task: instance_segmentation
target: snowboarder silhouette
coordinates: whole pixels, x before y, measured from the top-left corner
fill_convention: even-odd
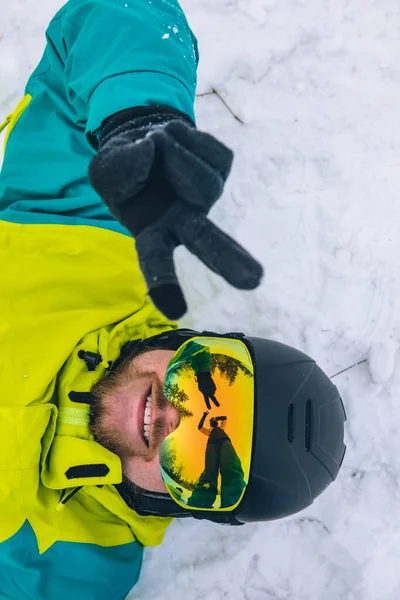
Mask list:
[[[227,422],[227,416],[212,417],[209,422],[210,429],[204,427],[204,423],[209,413],[205,411],[198,425],[199,431],[208,437],[205,456],[205,467],[188,500],[188,506],[211,508],[215,502],[218,492],[218,476],[221,475],[221,508],[234,505],[238,500],[245,486],[244,475],[240,460],[225,429]]]
[[[199,390],[203,396],[208,410],[211,409],[210,399],[218,408],[220,404],[215,395],[217,388],[211,374],[212,366],[212,357],[208,347],[197,342],[191,341],[187,345],[177,362],[177,367],[186,363],[192,368],[195,374],[195,379]]]
[[[191,364],[195,373],[195,377],[199,391],[202,393],[208,410],[211,409],[210,399],[218,407],[221,405],[215,396],[216,390],[216,385],[211,374],[211,355],[207,347],[203,347],[203,350],[195,354],[191,358]]]

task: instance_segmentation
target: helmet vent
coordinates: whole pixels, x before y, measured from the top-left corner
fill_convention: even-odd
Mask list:
[[[288,414],[287,429],[288,439],[289,443],[292,443],[294,439],[294,407],[292,403],[290,403],[288,409]]]
[[[308,452],[310,450],[311,442],[311,429],[312,409],[312,405],[311,400],[307,400],[306,404],[305,417],[305,447]]]

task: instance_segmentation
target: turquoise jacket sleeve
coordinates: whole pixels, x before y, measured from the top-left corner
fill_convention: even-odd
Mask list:
[[[184,112],[194,119],[194,105],[198,54],[196,40],[189,27],[184,13],[176,0],[70,0],[51,21],[46,33],[47,43],[42,59],[27,83],[26,92],[32,98],[9,136],[0,179],[0,219],[11,222],[30,224],[51,224],[88,225],[107,229],[131,236],[116,220],[88,182],[88,168],[95,151],[95,136],[104,120],[117,112],[132,107],[162,104]]]
[[[73,598],[77,600],[124,600],[138,581],[142,567],[143,547],[137,542],[111,547],[104,547],[91,544],[83,544],[72,542],[56,542],[43,555],[39,554],[35,535],[27,520],[18,533],[0,545],[0,598],[16,600],[69,600]]]
[[[68,99],[81,119],[85,121],[87,133],[94,133],[108,116],[126,108],[156,104],[164,104],[182,111],[194,119],[194,104],[198,55],[196,41],[189,27],[182,9],[176,1],[167,0],[70,0],[64,17],[63,36],[67,53],[65,68],[65,80]]]

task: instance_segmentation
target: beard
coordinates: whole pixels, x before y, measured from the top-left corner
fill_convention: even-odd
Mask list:
[[[141,372],[134,360],[141,355],[154,350],[166,350],[162,347],[157,348],[152,344],[139,343],[123,360],[118,360],[115,367],[93,386],[91,393],[92,397],[90,411],[89,428],[94,440],[119,457],[121,461],[124,474],[126,465],[131,458],[139,457],[148,463],[153,460],[161,442],[165,437],[166,422],[165,417],[165,410],[169,402],[164,396],[162,382],[155,377],[151,387],[152,401],[157,407],[157,416],[152,423],[151,438],[148,442],[148,447],[140,441],[128,434],[124,426],[130,409],[130,401],[125,401],[127,394],[120,392],[140,381]],[[124,401],[120,400],[125,396]]]
[[[112,370],[96,383],[91,390],[91,399],[89,423],[89,429],[95,440],[97,442],[121,458],[127,458],[132,455],[132,451],[130,447],[116,429],[104,427],[103,422],[107,412],[108,399],[119,389],[123,388],[131,380],[132,374],[131,364],[134,358],[148,351],[148,348],[139,344],[137,352],[131,354],[118,364],[117,368]]]

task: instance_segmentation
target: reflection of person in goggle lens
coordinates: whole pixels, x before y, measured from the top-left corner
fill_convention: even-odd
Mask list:
[[[220,404],[215,395],[217,388],[212,376],[212,357],[208,347],[201,344],[190,341],[185,348],[183,352],[180,356],[179,363],[185,363],[193,369],[198,388],[204,398],[208,410],[211,409],[210,399],[218,408]]]
[[[198,385],[199,391],[203,394],[206,405],[209,410],[211,407],[210,400],[212,400],[215,405],[219,408],[220,404],[215,396],[216,386],[209,371],[204,372],[198,372],[196,375],[196,380]]]
[[[221,479],[221,497],[220,508],[234,505],[238,500],[245,485],[243,472],[240,460],[225,429],[227,422],[227,416],[219,416],[211,418],[209,422],[210,429],[203,426],[209,412],[204,412],[198,426],[199,431],[208,437],[205,456],[205,467],[188,501],[189,506],[212,508],[218,493],[218,475]]]

